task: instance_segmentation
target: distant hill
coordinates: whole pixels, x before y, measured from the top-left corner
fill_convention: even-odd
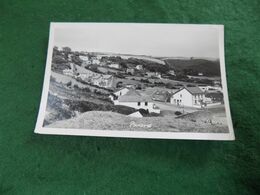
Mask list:
[[[179,73],[183,73],[187,75],[198,75],[198,73],[203,73],[204,76],[220,76],[220,64],[219,60],[215,60],[197,59],[166,59],[165,61],[169,68],[174,70],[177,74]]]
[[[113,57],[120,56],[121,58],[126,60],[127,59],[131,59],[129,58],[136,59],[150,62],[157,63],[162,65],[166,65],[165,64],[164,60],[162,60],[158,58],[150,56],[142,55],[123,54],[117,53],[110,53],[94,52],[89,53],[96,56],[100,56]]]

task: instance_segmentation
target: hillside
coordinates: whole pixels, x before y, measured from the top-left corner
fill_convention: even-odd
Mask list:
[[[169,67],[171,69],[176,70],[174,71],[178,74],[179,73],[191,75],[198,75],[198,73],[203,73],[204,76],[220,76],[220,63],[218,60],[212,61],[214,60],[198,59],[166,59],[165,61]]]
[[[46,127],[53,128],[73,128],[80,129],[113,130],[118,130],[141,131],[161,131],[184,132],[190,132],[188,131],[197,132],[219,132],[217,133],[223,132],[223,133],[228,131],[227,127],[220,124],[213,125],[204,121],[199,120],[195,121],[181,119],[177,119],[171,116],[159,117],[150,117],[138,118],[130,117],[117,113],[109,111],[105,112],[95,111],[89,111],[71,119],[59,121],[52,123]],[[150,127],[141,127],[137,125],[150,125]],[[99,122],[102,117],[102,123]]]
[[[132,58],[140,60],[142,60],[152,63],[150,62],[157,63],[162,65],[166,65],[165,64],[164,60],[159,59],[151,56],[139,55],[124,54],[114,53],[103,53],[93,52],[89,54],[102,57],[115,57],[120,56],[122,59],[127,60]]]

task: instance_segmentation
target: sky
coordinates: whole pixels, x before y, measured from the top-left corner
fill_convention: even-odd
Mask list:
[[[123,54],[144,55],[159,57],[190,57],[219,58],[219,32],[217,26],[199,25],[187,25],[159,24],[109,23],[58,23],[54,24],[54,45],[60,47],[68,46],[75,51],[100,52],[119,53]]]

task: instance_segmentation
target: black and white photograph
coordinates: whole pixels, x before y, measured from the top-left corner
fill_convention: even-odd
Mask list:
[[[165,24],[125,23],[51,23],[46,68],[41,102],[35,132],[42,134],[54,134],[92,136],[124,137],[141,138],[230,140],[234,140],[234,136],[228,98],[224,57],[224,25]]]

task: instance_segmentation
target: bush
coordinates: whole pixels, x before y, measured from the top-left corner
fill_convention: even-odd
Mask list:
[[[50,81],[52,82],[56,82],[56,78],[52,76],[51,75]]]
[[[149,83],[149,80],[147,79],[141,79],[140,81],[145,83]]]
[[[70,87],[72,84],[72,82],[70,81],[65,85],[68,87]]]
[[[149,115],[149,111],[144,109],[139,109],[138,111],[144,116],[148,116]]]
[[[196,87],[196,85],[188,84],[187,87]]]
[[[136,109],[129,107],[120,105],[116,105],[116,107],[115,105],[112,111],[116,112],[121,114],[128,115],[134,112],[136,112]]]
[[[174,89],[175,88],[173,84],[169,82],[170,83],[166,83],[165,87],[169,89]]]
[[[152,113],[149,114],[150,117],[156,117],[160,116],[160,114],[152,112]]]
[[[179,111],[177,111],[176,110],[175,115],[180,116],[178,115],[182,115],[183,114]]]
[[[82,91],[85,92],[90,92],[92,91],[88,88],[83,88]]]
[[[64,56],[56,55],[58,56],[54,56],[52,59],[52,62],[58,64],[66,63],[67,61],[62,57]]]

